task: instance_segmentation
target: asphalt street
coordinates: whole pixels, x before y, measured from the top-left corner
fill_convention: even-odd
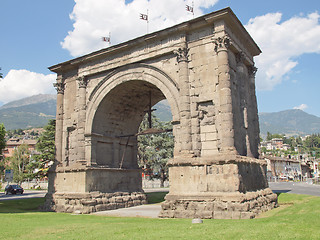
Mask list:
[[[6,195],[4,192],[0,192],[0,201],[5,200],[21,199],[30,198],[39,198],[44,197],[47,192],[46,190],[25,190],[23,194],[10,194]]]
[[[320,196],[320,185],[310,184],[303,182],[271,182],[270,184],[269,182],[269,187],[275,192],[289,193],[296,194],[303,194],[316,196]]]
[[[271,182],[270,181],[269,186],[274,192],[281,192],[297,194],[304,194],[309,195],[320,196],[320,185],[310,184],[303,182]],[[3,200],[17,199],[26,198],[35,198],[44,197],[47,191],[43,190],[26,190],[23,195],[19,194],[13,195],[10,194],[6,195],[2,192],[0,192],[0,201]],[[169,191],[169,188],[154,188],[150,189],[144,189],[145,192],[165,192]]]

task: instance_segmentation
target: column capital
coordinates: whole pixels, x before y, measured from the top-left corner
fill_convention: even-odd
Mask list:
[[[213,38],[213,43],[214,41],[215,46],[214,50],[217,52],[221,51],[222,50],[227,50],[229,48],[231,44],[231,40],[229,36],[227,35],[222,36],[224,37]]]
[[[258,69],[258,68],[253,65],[252,65],[248,67],[248,71],[250,78],[254,78],[256,73]]]
[[[57,94],[64,94],[65,87],[65,83],[61,82],[55,82],[57,83],[53,83],[53,85],[56,89],[57,90]]]
[[[79,76],[77,79],[79,86],[79,88],[86,88],[88,81],[85,76]]]
[[[178,50],[174,50],[173,52],[176,56],[177,57],[177,61],[178,63],[183,62],[188,62],[188,51],[190,51],[186,48],[179,48]]]

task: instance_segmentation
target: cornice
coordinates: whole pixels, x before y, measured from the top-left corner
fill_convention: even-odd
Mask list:
[[[245,38],[245,43],[250,45],[253,52],[253,56],[257,55],[261,52],[259,48],[230,8],[228,7],[199,17],[176,25],[165,29],[142,36],[113,46],[96,51],[74,59],[49,67],[49,70],[54,71],[52,72],[60,73],[74,69],[76,69],[82,64],[110,56],[118,52],[124,51],[150,43],[160,40],[173,35],[178,35],[182,33],[186,33],[202,27],[208,26],[212,25],[213,22],[221,20],[225,21],[231,29],[238,33],[242,35],[241,37]]]

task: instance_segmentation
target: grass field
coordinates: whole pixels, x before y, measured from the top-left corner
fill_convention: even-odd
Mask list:
[[[192,224],[190,219],[164,219],[130,218],[108,217],[92,215],[74,215],[61,213],[43,212],[39,212],[36,210],[39,205],[43,203],[43,199],[8,200],[0,202],[0,239],[154,239],[265,239],[320,239],[320,197],[282,193],[279,196],[280,207],[266,213],[255,219],[245,220],[204,220],[203,224]],[[149,200],[154,203],[163,199],[164,193],[154,193],[148,195]]]

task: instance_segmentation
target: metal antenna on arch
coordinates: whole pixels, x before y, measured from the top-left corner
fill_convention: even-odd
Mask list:
[[[147,11],[147,35],[149,32],[149,17],[148,8]]]

